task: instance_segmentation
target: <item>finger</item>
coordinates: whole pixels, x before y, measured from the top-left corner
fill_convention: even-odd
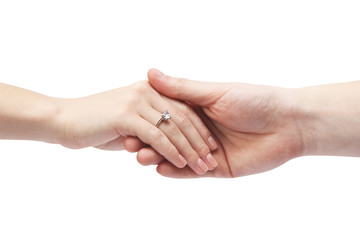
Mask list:
[[[192,178],[205,177],[209,177],[213,176],[213,171],[210,171],[205,174],[200,176],[193,171],[187,166],[184,168],[180,169],[173,166],[173,165],[166,161],[161,161],[163,162],[160,162],[156,169],[159,174],[166,177],[175,178]]]
[[[198,174],[204,174],[208,169],[207,164],[203,161],[192,147],[187,138],[183,134],[178,127],[175,122],[171,120],[164,121],[160,124],[158,128],[165,134],[170,141],[177,149],[181,155],[185,158],[190,168]],[[155,124],[159,119],[161,117],[161,113],[151,107],[146,110],[148,111],[143,111],[141,116],[146,120],[150,122]]]
[[[137,154],[137,160],[140,164],[145,166],[152,165],[156,165],[160,163],[160,162],[164,160],[164,157],[162,156],[153,149],[151,148],[142,148]]]
[[[182,78],[177,78],[168,76],[156,69],[150,69],[148,72],[148,79],[153,88],[162,94],[169,97],[193,103],[200,106],[206,106],[210,105],[218,100],[224,93],[223,88],[219,88],[219,85],[216,83],[209,83],[189,80]]]
[[[178,109],[190,120],[197,131],[200,135],[202,139],[206,142],[209,147],[211,151],[215,151],[218,147],[218,146],[207,126],[204,123],[195,111],[187,104],[186,103],[177,101],[164,96],[161,96],[168,102],[169,102]]]
[[[129,136],[124,139],[124,147],[126,151],[131,152],[137,152],[143,148],[145,148],[147,145],[140,140],[139,138],[131,136]]]
[[[131,122],[128,125],[127,129],[129,129],[129,135],[139,136],[137,137],[146,144],[150,145],[152,147],[160,154],[177,167],[181,168],[186,166],[187,162],[181,157],[179,152],[176,147],[172,144],[165,134],[159,129],[142,118],[132,118]],[[137,126],[134,129],[133,126]]]
[[[217,165],[215,158],[211,154],[211,152],[206,142],[202,138],[190,119],[186,115],[182,113],[182,111],[175,106],[165,101],[155,101],[153,107],[158,111],[162,110],[159,108],[166,108],[170,110],[172,116],[171,120],[177,127],[184,137],[183,141],[188,141],[189,145],[197,154],[207,165],[208,169],[213,170]],[[166,126],[164,127],[165,131],[167,130]],[[192,167],[192,164],[189,165]]]

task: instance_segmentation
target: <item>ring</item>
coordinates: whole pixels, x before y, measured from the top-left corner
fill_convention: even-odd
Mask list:
[[[155,126],[158,128],[160,124],[164,121],[166,121],[170,119],[171,118],[171,114],[166,110],[162,113],[161,117],[157,122]]]

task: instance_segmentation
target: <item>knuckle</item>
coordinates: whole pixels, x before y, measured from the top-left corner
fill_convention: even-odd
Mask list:
[[[206,156],[210,151],[209,147],[204,143],[201,143],[199,147],[198,145],[197,152],[198,152],[200,156]]]
[[[188,118],[190,119],[191,118],[195,116],[196,114],[196,113],[192,107],[185,103],[181,103],[179,107],[180,107],[181,112]]]
[[[188,154],[187,158],[186,158],[190,164],[191,165],[197,164],[196,163],[199,158],[198,154],[196,152],[192,151],[192,152]]]
[[[171,145],[167,148],[168,150],[168,154],[171,156],[177,156],[178,154],[178,152],[176,148],[172,145]]]
[[[123,107],[125,112],[133,112],[135,108],[139,106],[141,101],[140,100],[139,96],[138,96],[135,94],[131,94],[126,97],[126,102],[127,104]]]
[[[168,121],[169,124],[168,125],[166,128],[166,130],[169,134],[173,135],[177,135],[179,132],[179,130],[175,123],[171,122]]]
[[[182,127],[189,127],[191,125],[191,121],[189,119],[186,114],[178,114],[177,119],[177,120]]]
[[[128,103],[133,104],[131,103],[135,103],[135,104],[139,102],[139,96],[138,96],[135,94],[129,94],[128,93],[127,98]]]
[[[153,139],[155,139],[157,140],[155,141],[164,142],[164,134],[157,128],[152,128],[152,129],[149,134],[151,135],[149,136]]]
[[[184,103],[180,103],[181,109],[184,113],[185,114],[188,116],[191,112],[192,114],[192,109],[189,107],[190,106]]]
[[[148,85],[147,81],[141,81],[134,83],[132,86],[133,91],[138,94],[143,94],[148,91],[149,87],[149,83]]]
[[[183,155],[188,162],[192,164],[196,163],[196,162],[199,158],[199,156],[197,152],[192,148],[190,146],[187,148],[183,148],[184,151],[183,152],[184,155]]]

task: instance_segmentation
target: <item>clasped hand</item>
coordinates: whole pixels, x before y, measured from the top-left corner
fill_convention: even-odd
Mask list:
[[[360,82],[327,85],[296,89],[292,89],[237,83],[219,83],[201,82],[167,76],[157,70],[153,69],[148,72],[148,81],[141,81],[129,86],[81,98],[66,99],[50,97],[27,90],[0,83],[0,139],[19,139],[35,140],[60,144],[69,148],[95,147],[106,150],[126,150],[137,153],[137,160],[143,165],[158,165],[157,171],[164,176],[181,178],[205,176],[214,177],[237,177],[266,171],[276,167],[293,158],[305,155],[321,155],[360,156],[359,135],[359,94]],[[159,123],[165,109],[169,111],[172,117]]]
[[[292,110],[292,95],[297,92],[279,88],[236,83],[205,83],[167,76],[157,70],[153,69],[148,72],[148,81],[142,81],[129,86],[77,99],[57,99],[56,104],[59,110],[57,115],[59,143],[70,148],[79,148],[91,146],[107,150],[118,150],[125,149],[131,152],[138,152],[137,159],[143,165],[158,165],[157,171],[164,176],[181,178],[205,176],[218,177],[237,177],[269,170],[282,164],[288,160],[302,154],[303,147],[300,127],[297,123],[297,113]],[[162,122],[159,127],[155,126],[164,110],[168,110],[172,116],[171,120]]]
[[[262,172],[277,167],[290,159],[301,155],[303,148],[301,130],[296,121],[297,113],[292,110],[292,95],[297,92],[278,88],[236,83],[205,83],[167,76],[157,70],[153,69],[148,72],[149,83],[160,93],[170,98],[179,100],[182,107],[191,106],[198,115],[196,119],[201,119],[218,144],[218,148],[212,153],[218,164],[216,168],[201,176],[222,177],[235,177]],[[127,150],[131,152],[138,152],[138,161],[144,165],[158,164],[157,171],[164,176],[181,178],[200,176],[190,167],[179,168],[170,163],[166,157],[156,150],[153,146],[149,147],[136,138],[128,137],[125,141]]]

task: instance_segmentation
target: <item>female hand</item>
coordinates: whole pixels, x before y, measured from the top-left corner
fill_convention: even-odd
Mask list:
[[[162,96],[150,87],[147,81],[142,81],[129,86],[77,99],[56,99],[58,109],[59,141],[63,146],[71,148],[81,148],[91,146],[107,150],[122,150],[128,141],[131,151],[131,138],[124,142],[125,137],[133,136],[138,138],[144,143],[151,146],[155,151],[177,167],[182,168],[187,165],[197,174],[203,174],[217,166],[217,162],[212,156],[210,152],[218,147],[211,139],[211,134],[198,116],[186,105]],[[173,117],[169,120],[162,122],[158,129],[155,125],[165,110],[169,111]]]

